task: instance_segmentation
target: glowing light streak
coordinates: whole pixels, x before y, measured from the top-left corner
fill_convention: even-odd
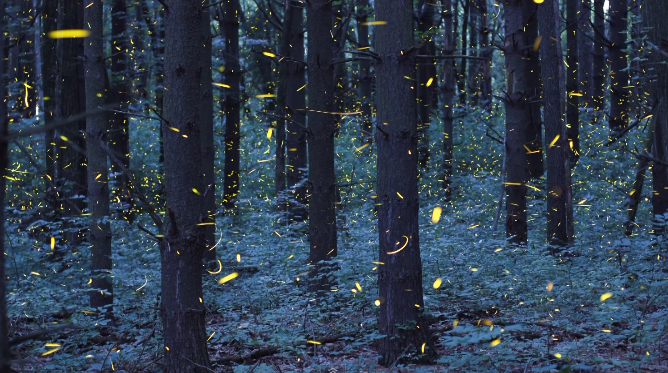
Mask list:
[[[501,340],[500,339],[496,339],[490,342],[490,347],[494,347],[501,343]],[[541,1],[542,3],[542,0],[533,0],[536,1]]]
[[[383,25],[387,24],[387,21],[377,20],[375,21],[369,21],[361,23],[361,25],[368,26],[372,26]]]
[[[550,281],[546,287],[546,290],[549,292],[551,292],[553,289],[554,284],[551,282]]]
[[[548,147],[549,148],[553,147],[556,142],[557,142],[560,137],[560,134],[557,134],[555,137],[550,143]]]
[[[600,301],[604,301],[612,297],[614,294],[610,292],[606,292],[600,296]]]
[[[268,57],[273,58],[277,56],[273,53],[267,51],[263,51],[262,54]]]
[[[84,38],[90,36],[90,31],[82,29],[63,29],[61,30],[55,30],[51,31],[47,34],[48,38],[54,39],[69,38]]]
[[[436,289],[438,289],[441,285],[442,284],[442,280],[441,278],[437,278],[434,282],[433,284],[433,288]]]
[[[434,80],[433,76],[432,78],[431,76],[426,83],[426,85],[425,83],[426,87],[430,87]]]
[[[231,88],[231,86],[230,85],[221,83],[213,82],[212,85],[217,86],[224,88]]]
[[[542,40],[542,36],[539,36],[535,38],[533,46],[533,50],[534,52],[538,51],[540,45]]]
[[[237,272],[234,272],[218,280],[217,284],[221,285],[239,276]]]
[[[147,278],[145,274],[145,281],[143,285],[136,289],[136,291],[138,291],[145,287],[147,284]]]
[[[437,206],[433,209],[432,213],[431,222],[435,224],[439,222],[441,216],[442,210],[443,209],[439,206]]]
[[[401,237],[406,239],[406,242],[398,249],[394,251],[387,252],[387,254],[392,255],[397,253],[404,249],[407,245],[409,241],[409,238],[405,235]]]

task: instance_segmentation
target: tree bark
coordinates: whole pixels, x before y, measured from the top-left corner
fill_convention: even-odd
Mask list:
[[[0,98],[4,98],[0,102],[0,200],[3,204],[3,208],[0,208],[0,250],[0,373],[7,373],[14,372],[11,368],[11,361],[12,357],[10,353],[9,342],[9,327],[7,315],[7,311],[6,292],[7,292],[6,281],[7,276],[5,270],[6,263],[5,248],[5,213],[4,204],[6,192],[6,184],[5,171],[8,165],[8,144],[6,140],[7,131],[7,108],[4,100],[5,94],[5,83],[4,74],[0,74]],[[0,37],[0,72],[4,72],[5,64],[5,58],[4,37]],[[4,12],[0,14],[0,35],[4,35],[5,28]],[[0,0],[0,9],[5,9],[5,0]]]
[[[379,268],[378,281],[380,310],[379,333],[386,336],[379,341],[380,365],[389,366],[396,362],[429,363],[435,361],[436,353],[429,329],[422,313],[424,308],[418,222],[419,206],[417,168],[417,139],[415,95],[413,78],[415,73],[415,52],[407,52],[414,44],[412,32],[412,0],[376,0],[376,19],[387,21],[387,25],[376,28],[376,51],[381,59],[375,64],[377,87],[377,122],[379,128],[375,135],[378,150],[377,161],[378,226],[379,238]]]
[[[223,206],[227,209],[233,209],[236,204],[236,198],[238,194],[240,177],[239,173],[240,165],[240,97],[241,69],[239,61],[239,12],[241,11],[238,0],[226,0],[223,4],[223,32],[225,36],[225,69],[224,74],[225,82],[228,86],[224,101],[225,123],[225,148]]]
[[[529,52],[533,47],[533,42],[525,32],[530,14],[525,8],[536,9],[532,4],[518,0],[509,0],[504,3],[504,14],[505,36],[504,48],[506,72],[507,96],[505,103],[506,123],[505,141],[506,163],[506,232],[509,243],[520,244],[525,244],[527,240],[527,229],[526,198],[528,177],[526,164],[527,160],[525,145],[527,125],[531,122],[532,109],[528,101],[531,93],[527,84],[527,76],[531,73],[528,61],[530,60]]]
[[[360,60],[358,64],[358,98],[360,102],[359,106],[362,113],[362,120],[361,127],[363,143],[369,142],[373,133],[372,122],[372,88],[373,74],[371,71],[371,62],[367,60]],[[369,34],[369,29],[368,25],[364,24],[367,20],[368,15],[371,9],[369,0],[364,0],[357,5],[356,19],[357,23],[357,40],[360,48],[366,48],[370,47]]]
[[[475,0],[463,0],[464,3],[463,8],[463,12],[461,32],[461,45],[462,55],[467,55],[468,44],[467,43],[467,36],[469,20],[470,8],[470,2]],[[468,59],[462,59],[460,65],[460,69],[457,80],[458,88],[459,101],[462,105],[466,103],[466,88],[467,78],[466,80],[467,65]]]
[[[201,52],[202,71],[200,87],[200,121],[201,135],[200,133],[203,180],[204,184],[203,199],[203,209],[202,214],[205,224],[205,239],[207,247],[204,254],[204,260],[208,262],[216,259],[215,242],[215,171],[214,166],[215,156],[213,112],[212,67],[212,51],[211,18],[209,8],[203,8],[201,24],[201,28],[203,43],[201,47]]]
[[[334,79],[332,27],[332,4],[326,0],[311,0],[307,5],[308,65],[309,77],[308,92],[309,102],[308,120],[309,136],[308,152],[309,158],[309,225],[310,263],[317,267],[310,273],[309,286],[310,290],[328,290],[333,281],[330,276],[334,275],[321,262],[333,259],[337,254],[336,210],[335,205],[337,188],[334,161],[334,137],[336,129],[336,119],[333,110],[335,88]]]
[[[543,126],[541,112],[541,68],[539,56],[540,48],[531,47],[525,51],[528,57],[527,63],[528,70],[525,74],[525,81],[529,103],[531,110],[531,119],[526,128],[526,145],[528,149],[526,155],[529,178],[540,179],[544,173]],[[525,35],[527,42],[535,43],[538,37],[538,28],[537,7],[536,3],[531,5],[523,7],[525,14],[524,19],[528,22],[525,27]]]
[[[206,245],[201,215],[203,203],[204,184],[202,175],[200,129],[199,121],[200,109],[200,89],[202,69],[207,64],[200,60],[201,46],[205,43],[200,27],[204,14],[199,2],[165,1],[165,95],[163,136],[165,155],[166,222],[163,228],[164,238],[160,241],[161,261],[162,314],[165,354],[163,362],[165,373],[208,372],[209,362],[206,343],[205,310],[203,301],[201,272],[203,255]]]
[[[302,63],[294,62],[288,62],[287,101],[287,116],[290,120],[287,124],[286,142],[287,148],[287,188],[294,192],[289,198],[295,202],[289,202],[289,215],[291,221],[304,221],[309,217],[307,205],[308,201],[307,194],[306,175],[305,171],[307,167],[307,137],[304,126],[306,125],[306,95],[307,89],[303,88],[306,84],[305,70]],[[298,4],[294,6],[292,22],[290,29],[290,56],[297,61],[304,61],[304,41],[303,24],[304,12],[302,7]]]
[[[548,144],[547,154],[547,239],[552,248],[567,245],[573,242],[573,219],[571,181],[568,153],[569,149],[564,122],[564,86],[563,59],[558,28],[558,0],[546,0],[538,6],[538,17],[540,33],[542,37],[540,48],[542,67],[541,73],[543,85],[543,93],[545,128],[545,137]]]
[[[579,143],[579,96],[581,93],[579,87],[578,73],[580,66],[578,63],[578,38],[580,31],[578,29],[578,20],[581,15],[579,14],[578,3],[576,0],[567,1],[566,10],[566,21],[567,25],[566,30],[567,37],[566,76],[566,91],[567,95],[566,110],[566,129],[568,138],[570,167],[574,168],[578,161],[580,148]]]
[[[627,0],[610,0],[610,6],[609,10],[610,20],[610,40],[612,44],[609,49],[611,62],[611,77],[610,98],[611,102],[609,126],[611,131],[617,132],[623,129],[628,122],[629,78],[627,59],[626,51],[627,33],[627,22],[626,18],[628,13]]]
[[[605,38],[606,33],[605,30],[604,5],[604,0],[593,0],[594,4],[594,22],[593,26],[594,34],[593,67],[593,98],[595,110],[603,110],[605,107],[606,78],[608,69],[605,60],[605,49],[608,44]]]
[[[469,104],[473,106],[479,106],[480,84],[480,71],[481,61],[474,60],[469,62],[468,63],[468,74],[467,87],[469,95]],[[480,14],[479,0],[471,0],[469,12],[469,56],[478,56],[478,26]]]
[[[429,151],[429,128],[431,120],[430,116],[432,103],[431,98],[431,88],[427,84],[430,78],[435,79],[435,76],[431,75],[433,61],[429,60],[417,64],[417,97],[416,101],[417,105],[418,157],[418,163],[420,167],[426,167],[430,156]],[[434,10],[434,5],[426,0],[419,0],[417,4],[417,27],[418,39],[416,43],[422,45],[419,49],[419,54],[424,55],[430,55],[434,53],[430,48],[431,30],[433,26]]]
[[[285,157],[286,137],[286,125],[288,113],[287,105],[288,95],[288,84],[290,71],[288,59],[291,55],[291,35],[295,8],[289,4],[285,11],[284,15],[279,47],[280,53],[278,77],[279,80],[277,90],[277,104],[279,116],[276,122],[275,128],[276,138],[275,157],[276,161],[275,166],[275,190],[278,202],[278,210],[283,211],[287,206],[285,199],[286,179],[286,161]]]
[[[57,78],[57,59],[56,50],[57,40],[44,36],[41,43],[43,62],[42,68],[44,101],[44,120],[46,127],[55,122],[56,102],[55,86]],[[56,161],[55,130],[49,130],[45,132],[45,157],[46,173],[50,179],[55,181],[56,175]],[[42,29],[43,35],[48,35],[49,32],[55,30],[57,26],[57,1],[45,1],[42,7]],[[55,212],[60,206],[51,206]]]
[[[489,28],[488,13],[488,0],[480,0],[481,29],[480,38],[481,56],[489,58],[489,60],[481,61],[482,67],[482,71],[480,76],[481,80],[481,84],[480,97],[483,109],[487,110],[491,110],[492,102],[492,83],[491,70],[492,58],[494,50],[490,44],[490,35],[493,31]]]
[[[443,76],[443,109],[442,113],[444,126],[443,135],[443,186],[446,201],[450,201],[452,196],[453,158],[453,107],[456,95],[456,73],[453,59],[444,59]],[[457,16],[452,7],[452,0],[441,0],[444,22],[444,55],[450,55],[454,54],[456,43],[454,35],[455,30],[454,21]]]
[[[86,145],[88,161],[88,171],[87,175],[89,204],[91,219],[89,227],[91,258],[91,279],[90,306],[94,308],[103,308],[107,316],[111,317],[113,302],[113,288],[111,278],[112,263],[111,234],[109,221],[109,197],[107,155],[101,148],[99,143],[108,132],[109,118],[105,112],[95,115],[89,116],[86,121]],[[103,43],[103,5],[102,0],[93,0],[84,10],[84,24],[90,32],[90,36],[84,40],[84,54],[86,110],[93,111],[104,105],[106,97],[105,82],[105,63]]]
[[[579,11],[578,20],[578,36],[577,40],[578,46],[578,69],[580,88],[583,95],[581,100],[582,104],[589,108],[593,107],[593,48],[594,46],[592,40],[594,37],[591,24],[592,4],[592,0],[578,0],[578,7]]]

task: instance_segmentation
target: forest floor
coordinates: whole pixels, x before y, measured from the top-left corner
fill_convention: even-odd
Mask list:
[[[501,145],[485,137],[486,124],[493,127],[498,118],[473,112],[463,113],[456,123],[454,197],[452,203],[443,203],[439,167],[422,170],[420,224],[425,307],[439,357],[435,366],[397,365],[389,369],[378,367],[376,344],[378,334],[376,298],[377,232],[373,201],[376,159],[367,153],[355,150],[359,145],[353,121],[337,140],[337,170],[341,187],[338,269],[336,275],[337,291],[316,298],[304,289],[308,248],[305,223],[286,225],[271,194],[273,169],[271,144],[262,128],[246,128],[242,193],[236,213],[218,217],[216,231],[221,240],[216,252],[221,266],[203,275],[209,351],[214,372],[550,372],[565,371],[622,372],[668,372],[668,288],[668,237],[653,235],[649,207],[649,192],[645,191],[634,236],[625,237],[622,229],[626,216],[626,197],[635,174],[636,159],[625,150],[637,148],[643,133],[611,147],[602,146],[607,138],[606,124],[587,124],[582,131],[582,156],[573,173],[576,243],[556,256],[549,255],[545,240],[544,180],[533,181],[528,202],[529,244],[520,248],[506,245],[503,210],[494,229],[501,186]],[[87,309],[88,250],[52,252],[48,245],[49,232],[58,232],[58,224],[40,220],[27,229],[20,224],[30,217],[30,211],[16,203],[8,208],[8,304],[12,333],[20,336],[39,328],[74,323],[79,327],[41,336],[15,347],[17,371],[80,372],[161,372],[162,345],[159,312],[159,251],[153,239],[120,219],[113,219],[115,324],[102,328],[107,322]],[[147,187],[157,163],[151,158],[137,160],[136,172],[145,176]],[[440,130],[432,126],[432,166],[440,163]],[[140,145],[151,141],[136,136],[132,154],[149,154]],[[440,221],[432,223],[432,215],[435,206],[444,207]],[[217,280],[236,271],[240,276],[219,286]],[[145,215],[137,218],[146,227],[152,226]]]

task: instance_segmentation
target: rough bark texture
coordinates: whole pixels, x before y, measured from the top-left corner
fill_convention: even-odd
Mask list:
[[[444,126],[443,135],[443,185],[446,200],[449,201],[452,195],[453,159],[453,108],[456,91],[456,73],[453,59],[445,59],[443,70],[443,111],[442,113]],[[444,23],[444,55],[450,55],[454,54],[455,47],[454,28],[454,19],[456,16],[452,8],[452,0],[441,0]]]
[[[476,60],[468,61],[467,83],[467,87],[469,95],[469,104],[476,107],[479,103],[480,85],[480,81],[479,72],[480,74],[481,61]],[[469,7],[469,55],[472,56],[478,56],[478,26],[480,14],[479,0],[471,0]]]
[[[333,51],[332,30],[332,4],[326,0],[312,0],[307,6],[308,59],[309,81],[308,89],[309,103],[308,119],[309,137],[308,153],[309,157],[309,226],[310,262],[317,267],[311,274],[310,286],[312,290],[328,289],[332,282],[329,271],[319,271],[319,262],[332,259],[337,255],[336,206],[336,179],[334,161],[334,136],[336,129],[335,117],[332,113],[334,100],[334,72],[332,62]]]
[[[594,36],[591,23],[592,7],[592,0],[580,0],[578,3],[579,14],[578,15],[578,36],[577,40],[578,46],[578,72],[580,85],[580,89],[583,95],[581,101],[584,106],[588,108],[593,107],[593,50],[594,46],[592,40]]]
[[[111,278],[112,263],[111,254],[111,234],[109,220],[109,195],[107,158],[106,154],[101,148],[102,137],[106,135],[108,130],[109,119],[106,113],[101,113],[96,115],[88,117],[86,123],[86,145],[88,161],[88,174],[87,178],[89,197],[88,205],[91,216],[89,229],[91,257],[91,279],[90,306],[94,308],[105,307],[107,315],[112,316],[111,307],[113,303],[113,290]],[[102,0],[92,0],[84,11],[84,23],[91,33],[90,37],[84,39],[85,82],[86,106],[87,111],[92,111],[104,105],[106,97],[105,86],[105,69],[103,43],[103,7]]]
[[[569,156],[570,168],[575,167],[579,156],[579,94],[581,94],[579,87],[578,73],[580,65],[578,63],[578,35],[580,31],[578,29],[578,20],[581,15],[579,14],[578,1],[572,0],[567,2],[566,9],[566,21],[567,25],[566,30],[567,49],[566,64],[566,91],[567,95],[566,116],[566,128],[570,153]]]
[[[539,50],[532,47],[526,50],[528,69],[525,75],[525,82],[529,104],[531,108],[531,119],[526,128],[526,145],[528,149],[526,157],[529,177],[536,179],[542,178],[544,171],[543,127],[541,112],[541,70],[539,56]],[[525,37],[528,42],[534,43],[538,36],[538,29],[537,8],[537,4],[530,4],[522,8],[525,13],[524,18],[527,23],[525,26]]]
[[[547,239],[551,246],[564,246],[573,242],[573,214],[570,170],[568,153],[569,149],[564,122],[564,88],[563,59],[558,28],[559,15],[557,6],[558,0],[546,0],[538,6],[539,33],[543,36],[540,48],[542,67],[541,73],[542,77],[545,126],[545,135],[547,147]]]
[[[5,373],[12,372],[11,365],[11,356],[9,347],[7,310],[6,295],[6,279],[5,266],[6,262],[5,251],[5,213],[4,204],[6,187],[5,171],[8,165],[8,144],[4,139],[7,134],[7,118],[6,105],[3,98],[0,102],[0,201],[4,206],[0,209],[0,244],[0,372]],[[4,72],[5,57],[4,38],[0,36],[0,72]],[[0,74],[0,97],[5,98],[5,87],[4,74]],[[5,28],[4,11],[0,16],[0,35],[4,35]],[[5,0],[0,0],[0,9],[5,9]]]
[[[396,362],[411,362],[428,363],[434,361],[436,354],[430,332],[422,313],[423,307],[422,269],[420,254],[418,220],[419,204],[417,178],[417,135],[414,81],[404,77],[414,77],[414,53],[405,52],[414,45],[412,33],[412,0],[376,0],[376,19],[385,20],[390,27],[380,27],[376,29],[375,44],[380,60],[375,64],[377,87],[377,120],[379,128],[375,135],[378,148],[377,170],[379,256],[380,265],[378,278],[380,309],[379,330],[385,337],[379,340],[380,364],[388,366]]]
[[[658,106],[655,113],[654,157],[664,162],[668,162],[668,68],[665,63],[665,58],[656,47],[650,47],[645,68],[653,68],[649,87],[650,91],[650,96],[654,106]],[[644,18],[647,28],[647,39],[656,46],[664,46],[665,53],[665,42],[668,38],[668,25],[666,21],[668,16],[668,9],[663,2],[647,1],[643,3]],[[652,204],[652,211],[655,216],[665,214],[668,210],[668,168],[663,164],[655,162],[652,169],[653,181]],[[654,224],[654,234],[663,234],[666,228],[665,224]]]
[[[225,82],[228,86],[224,100],[225,124],[225,148],[223,205],[227,210],[235,207],[239,186],[240,177],[239,173],[240,161],[240,98],[241,68],[239,62],[239,15],[240,9],[238,0],[228,0],[223,3],[223,15],[222,26],[225,37],[225,67],[224,76]]]
[[[431,120],[431,87],[426,85],[430,78],[435,79],[432,73],[432,66],[433,61],[428,60],[417,64],[417,99],[418,151],[418,162],[421,167],[426,167],[429,159],[429,128]],[[417,31],[418,35],[417,44],[423,43],[419,50],[420,55],[430,55],[434,52],[430,49],[431,30],[433,26],[434,12],[434,5],[426,0],[419,0],[417,6]]]
[[[205,309],[202,297],[202,260],[206,245],[203,226],[197,225],[203,221],[202,213],[204,184],[202,174],[199,116],[200,112],[200,86],[203,63],[200,59],[201,46],[204,42],[200,25],[204,16],[199,2],[173,1],[166,2],[165,15],[165,96],[164,115],[166,122],[163,131],[165,158],[166,216],[167,220],[163,228],[164,237],[161,241],[161,281],[162,299],[161,308],[163,327],[165,354],[163,362],[165,372],[176,373],[206,372],[209,362],[206,344]]]
[[[57,58],[56,51],[57,39],[52,39],[44,36],[41,43],[43,62],[42,68],[44,100],[44,115],[45,125],[47,126],[53,123],[55,119],[56,104],[55,93],[55,85],[57,78]],[[55,130],[45,131],[45,156],[46,174],[54,181],[57,173],[55,171],[56,163]],[[57,26],[57,1],[47,1],[43,4],[42,11],[42,30],[44,35],[48,35],[49,32],[55,30]],[[51,206],[55,210],[57,206]]]
[[[111,12],[111,68],[109,101],[117,111],[127,112],[130,98],[129,94],[131,78],[128,74],[128,37],[126,33],[127,9],[125,0],[113,0]],[[114,112],[111,115],[111,129],[109,139],[110,148],[128,170],[130,161],[129,146],[129,119],[126,113]],[[134,222],[133,204],[128,177],[116,166],[112,162],[115,184],[114,197],[119,199],[121,203],[121,215],[130,222]]]
[[[362,116],[361,129],[363,133],[362,138],[365,143],[371,140],[370,136],[373,134],[372,121],[372,87],[373,75],[371,71],[371,61],[365,60],[361,60],[358,64],[358,98],[360,101],[359,105]],[[364,0],[357,5],[356,19],[357,23],[357,40],[360,48],[370,47],[369,34],[369,26],[364,24],[370,12],[370,5],[369,0]]]
[[[595,110],[603,110],[605,106],[605,93],[606,77],[608,69],[605,60],[605,49],[607,45],[605,35],[604,0],[593,0],[594,4],[593,26],[595,44],[593,48],[593,98]]]
[[[296,221],[302,221],[308,218],[307,199],[307,187],[305,182],[307,163],[307,141],[305,129],[307,114],[305,110],[306,106],[305,71],[302,63],[288,62],[287,98],[287,117],[291,120],[287,122],[286,142],[287,146],[287,188],[295,192],[290,195],[289,211],[290,219]],[[304,12],[302,6],[298,4],[294,7],[292,22],[290,29],[290,56],[297,61],[304,61],[304,41],[303,24]]]
[[[287,107],[288,93],[289,67],[288,57],[290,57],[290,45],[291,33],[295,8],[289,5],[285,11],[282,30],[282,34],[280,38],[280,52],[277,94],[277,104],[279,117],[276,122],[275,129],[276,142],[275,153],[276,162],[275,165],[275,191],[278,198],[278,206],[279,210],[283,210],[287,207],[283,194],[286,188],[286,183],[285,152]]]
[[[475,0],[463,0],[463,12],[461,32],[461,45],[462,55],[467,55],[468,44],[467,43],[467,36],[469,19],[470,7],[470,3]],[[461,104],[466,103],[466,76],[468,59],[462,59],[460,63],[460,68],[457,80],[459,100]]]
[[[629,86],[629,74],[627,70],[627,57],[626,53],[627,29],[627,0],[610,0],[609,14],[610,22],[610,40],[612,44],[609,49],[611,62],[610,113],[609,125],[611,130],[616,132],[622,130],[626,125],[628,121],[628,103],[630,91]]]
[[[61,207],[62,216],[69,218],[79,217],[85,206],[84,198],[87,193],[85,142],[82,133],[85,129],[85,120],[81,120],[70,126],[62,127],[56,131],[57,157],[57,170],[56,178],[59,182],[61,201],[69,199],[71,203],[63,203]],[[83,39],[68,39],[62,38],[57,40],[57,61],[56,99],[55,114],[57,119],[62,120],[85,111],[84,73],[83,60]],[[67,0],[59,0],[58,13],[58,29],[83,29],[83,2]],[[68,222],[63,223],[65,243],[71,247],[78,245],[83,237],[79,226]]]
[[[215,218],[215,176],[214,161],[215,157],[213,111],[212,70],[211,18],[209,8],[203,8],[202,20],[200,25],[202,34],[201,55],[202,71],[200,87],[200,124],[201,132],[200,136],[201,146],[202,168],[204,186],[203,197],[203,216],[206,223],[205,230],[205,238],[207,247],[204,256],[205,261],[212,261],[216,259],[215,242]]]
[[[525,146],[527,125],[531,122],[531,107],[528,100],[530,93],[526,83],[530,68],[528,62],[528,50],[533,49],[533,42],[525,32],[525,26],[529,21],[525,18],[530,14],[523,8],[535,8],[530,4],[521,0],[509,0],[504,3],[505,40],[504,45],[505,63],[507,75],[506,82],[507,86],[506,91],[508,96],[505,103],[506,131],[506,187],[506,233],[510,243],[527,243],[526,183],[528,179],[526,163],[527,159]]]
[[[492,100],[492,81],[491,70],[492,58],[494,50],[490,44],[490,38],[492,31],[489,26],[488,15],[488,0],[480,0],[480,13],[481,17],[480,38],[481,56],[489,59],[490,60],[481,61],[482,67],[480,77],[481,81],[480,100],[481,98],[482,107],[486,110],[491,110]]]

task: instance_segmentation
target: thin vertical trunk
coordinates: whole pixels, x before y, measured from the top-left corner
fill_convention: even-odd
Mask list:
[[[308,210],[306,206],[308,202],[305,170],[307,166],[307,136],[304,127],[306,123],[306,89],[304,89],[306,82],[304,66],[300,63],[288,62],[287,98],[287,116],[290,120],[287,123],[286,143],[287,147],[287,187],[295,192],[291,195],[296,203],[289,203],[289,211],[290,219],[294,221],[304,221],[308,216]],[[297,61],[304,61],[304,41],[303,24],[304,12],[301,6],[297,5],[293,12],[292,24],[290,28],[290,56]]]
[[[577,44],[578,42],[578,69],[580,86],[580,90],[583,95],[580,103],[587,108],[593,107],[593,44],[592,40],[594,36],[593,34],[591,22],[592,7],[591,0],[578,0],[578,7],[579,11],[578,18],[579,22]]]
[[[63,217],[72,218],[80,216],[85,206],[84,198],[87,193],[85,142],[81,134],[85,130],[86,120],[79,120],[74,125],[60,128],[56,131],[56,140],[58,156],[58,161],[56,178],[60,183],[61,200],[68,199],[70,203],[63,203],[61,211]],[[84,73],[83,60],[83,39],[61,39],[57,40],[58,69],[56,84],[56,118],[62,120],[81,113],[85,111]],[[83,4],[68,0],[59,0],[58,13],[58,29],[83,29]],[[64,237],[67,244],[72,247],[78,245],[83,238],[79,227],[69,223],[64,223],[63,227],[65,231]]]
[[[10,353],[9,342],[9,327],[7,315],[6,288],[6,277],[5,267],[6,263],[5,248],[4,244],[5,240],[5,211],[4,206],[6,187],[5,171],[8,165],[8,144],[4,137],[7,135],[7,109],[4,101],[5,93],[5,85],[4,74],[0,74],[0,98],[4,98],[0,102],[0,202],[2,202],[2,208],[0,208],[0,250],[0,372],[5,373],[12,372],[11,365],[11,361],[12,357]],[[4,72],[5,51],[4,44],[4,37],[0,37],[0,72]],[[5,27],[4,12],[0,14],[0,35],[4,35]],[[5,9],[5,0],[0,0],[0,9]]]
[[[414,81],[404,77],[415,78],[415,53],[404,53],[414,45],[412,14],[412,0],[375,0],[376,19],[385,20],[390,27],[380,27],[376,29],[375,42],[380,61],[375,65],[377,86],[377,120],[379,128],[375,135],[378,149],[377,162],[377,187],[378,203],[379,261],[383,263],[379,268],[378,281],[380,310],[379,331],[384,337],[379,340],[380,364],[387,366],[397,363],[429,363],[435,361],[436,353],[429,329],[423,314],[424,305],[418,219],[419,206],[417,168],[417,135]]]
[[[418,164],[422,167],[426,167],[429,159],[429,128],[431,120],[430,116],[432,103],[431,98],[431,87],[426,85],[431,77],[432,83],[435,78],[432,74],[432,60],[419,62],[417,68],[417,111],[418,157]],[[430,42],[431,36],[429,33],[433,27],[434,9],[434,5],[426,0],[419,0],[417,6],[418,6],[417,29],[419,39],[416,44],[423,44],[418,50],[421,55],[431,55]]]
[[[491,46],[490,42],[490,38],[492,31],[489,26],[488,15],[488,0],[480,0],[481,28],[480,40],[481,56],[487,58],[487,60],[481,61],[482,67],[481,76],[481,97],[482,107],[486,110],[491,110],[492,98],[492,83],[491,70],[492,58],[494,50]]]
[[[200,50],[202,67],[200,89],[200,133],[202,165],[203,180],[205,188],[203,192],[203,208],[202,215],[206,223],[205,230],[206,250],[204,254],[205,261],[212,261],[216,259],[215,244],[215,173],[214,164],[215,156],[213,112],[212,69],[212,51],[211,20],[209,8],[203,8],[202,12],[201,29],[203,42]]]
[[[44,93],[43,89],[44,81],[41,45],[42,47],[42,40],[41,36],[42,32],[42,28],[40,20],[41,19],[41,15],[37,13],[38,9],[43,9],[40,0],[32,0],[32,7],[33,17],[38,17],[33,28],[33,38],[34,42],[33,49],[33,53],[35,57],[34,64],[34,69],[35,73],[34,80],[34,86],[36,93],[35,101],[41,114],[44,110]]]
[[[461,43],[462,55],[467,55],[468,45],[468,41],[467,36],[469,19],[470,7],[470,2],[474,0],[464,0],[462,23],[461,32]],[[468,59],[462,59],[459,73],[457,82],[458,86],[458,91],[460,104],[465,104],[467,99],[466,94],[466,88],[467,78],[466,80],[467,65]]]
[[[205,186],[203,182],[199,117],[200,113],[200,90],[202,69],[208,64],[201,61],[201,47],[205,42],[200,25],[205,14],[198,2],[188,2],[174,0],[165,2],[165,94],[164,117],[166,121],[163,131],[165,157],[166,221],[163,228],[164,238],[160,241],[161,263],[161,307],[164,341],[164,372],[169,373],[209,372],[209,361],[206,343],[205,316],[201,277],[203,254],[206,248],[205,231],[201,218]]]
[[[443,178],[443,186],[446,201],[450,201],[452,196],[452,190],[451,186],[453,174],[453,108],[456,92],[456,73],[453,59],[445,59],[443,70],[443,109],[442,114],[444,126],[443,135],[443,163],[444,167]],[[444,46],[443,55],[450,55],[454,54],[455,46],[454,23],[456,16],[452,6],[452,0],[441,0],[442,9],[444,21]]]
[[[566,30],[567,49],[566,64],[566,91],[567,95],[566,110],[566,129],[568,138],[570,167],[574,168],[579,157],[579,96],[581,93],[579,87],[578,73],[580,65],[578,63],[578,37],[579,33],[578,26],[578,18],[582,16],[579,14],[578,3],[576,0],[567,1],[566,10],[566,21],[567,25]]]
[[[365,143],[371,141],[371,137],[373,133],[372,122],[372,86],[373,76],[371,72],[371,62],[367,60],[361,60],[358,64],[358,98],[360,101],[360,110],[362,113],[362,120],[361,127],[363,142]],[[356,19],[357,23],[357,40],[360,48],[366,48],[370,47],[369,36],[369,27],[365,24],[370,10],[370,4],[369,0],[363,0],[357,7]]]
[[[526,128],[526,145],[528,149],[526,157],[529,177],[534,179],[538,179],[542,177],[544,173],[543,127],[541,112],[541,69],[539,57],[539,49],[533,47],[526,50],[527,58],[528,70],[525,75],[526,83],[526,91],[531,109],[531,118]],[[534,43],[538,36],[537,4],[523,7],[525,14],[524,18],[527,22],[525,32],[527,41]]]
[[[44,105],[43,109],[46,127],[55,121],[56,101],[55,89],[57,70],[57,62],[56,49],[57,39],[53,39],[46,36],[51,31],[55,30],[57,25],[57,1],[45,1],[42,8],[42,44],[41,44],[43,60],[42,69],[43,83]],[[56,166],[55,130],[49,130],[45,132],[45,156],[46,174],[50,179],[55,181],[56,174],[55,170]],[[54,211],[59,210],[59,206],[51,206]]]
[[[481,63],[477,60],[473,60],[468,63],[468,74],[467,87],[469,95],[469,104],[476,106],[479,104],[480,87],[480,76],[479,78]],[[469,14],[469,27],[470,31],[469,40],[469,55],[474,56],[478,56],[478,23],[480,15],[480,9],[478,4],[478,0],[471,0]]]
[[[334,160],[334,137],[336,129],[336,117],[332,114],[335,88],[333,59],[332,20],[332,4],[326,0],[312,0],[307,6],[308,62],[309,79],[308,92],[309,102],[308,120],[309,136],[308,143],[309,167],[308,181],[309,187],[309,225],[310,263],[317,267],[310,274],[309,286],[311,290],[328,290],[333,281],[329,278],[333,275],[327,268],[321,268],[324,261],[333,259],[337,254],[336,210],[335,205],[337,189]]]
[[[280,53],[278,78],[279,80],[277,90],[277,104],[279,116],[276,122],[275,130],[276,141],[275,156],[276,160],[275,169],[275,190],[278,202],[278,209],[282,211],[286,208],[286,203],[284,194],[286,187],[286,161],[285,157],[286,137],[286,119],[288,115],[287,103],[288,97],[288,85],[290,70],[288,59],[291,55],[291,37],[293,21],[295,10],[294,6],[289,4],[285,11],[280,42]]]
[[[527,76],[530,72],[528,51],[533,48],[533,41],[528,38],[525,27],[528,23],[528,13],[524,8],[535,8],[529,3],[524,3],[520,0],[507,0],[504,4],[504,15],[505,35],[504,50],[506,71],[507,97],[505,104],[506,129],[505,133],[506,173],[505,183],[506,197],[506,234],[510,243],[525,244],[527,240],[526,183],[528,179],[526,164],[527,160],[525,145],[527,124],[531,123],[531,107],[529,103],[529,89],[527,85]]]
[[[91,279],[90,306],[94,308],[105,308],[105,314],[111,318],[113,301],[113,290],[111,278],[112,262],[111,255],[111,234],[109,220],[109,195],[107,157],[100,145],[109,128],[109,119],[106,112],[87,117],[86,126],[86,140],[88,176],[87,176],[90,217],[89,234],[91,257]],[[87,111],[92,111],[104,105],[106,97],[105,88],[105,63],[103,43],[103,5],[102,0],[94,0],[84,10],[84,24],[91,34],[84,42],[85,82],[86,106]]]
[[[240,97],[241,69],[239,61],[239,15],[240,9],[238,0],[228,0],[223,3],[223,33],[225,37],[225,69],[224,74],[225,82],[228,86],[224,100],[225,124],[225,148],[223,206],[227,209],[233,209],[236,204],[236,198],[239,191],[239,185],[240,177],[239,173],[240,161]]]
[[[558,0],[546,0],[538,6],[538,15],[539,27],[542,38],[540,45],[541,65],[541,73],[543,85],[543,94],[546,142],[550,144],[547,149],[547,239],[551,247],[559,247],[571,244],[573,240],[573,219],[571,181],[568,153],[569,149],[564,122],[564,84],[563,57],[561,47],[561,40],[557,31],[559,27]]]
[[[628,104],[630,88],[629,85],[629,74],[627,68],[626,42],[627,40],[627,17],[628,11],[627,0],[610,0],[610,6],[609,10],[610,20],[610,40],[612,44],[609,49],[610,50],[611,70],[611,84],[610,91],[611,97],[610,118],[609,123],[611,131],[617,132],[626,127],[628,120]]]
[[[593,0],[594,4],[594,22],[593,26],[594,34],[593,65],[593,98],[595,110],[603,110],[605,107],[605,100],[607,68],[605,60],[605,48],[607,44],[605,37],[604,0]]]

